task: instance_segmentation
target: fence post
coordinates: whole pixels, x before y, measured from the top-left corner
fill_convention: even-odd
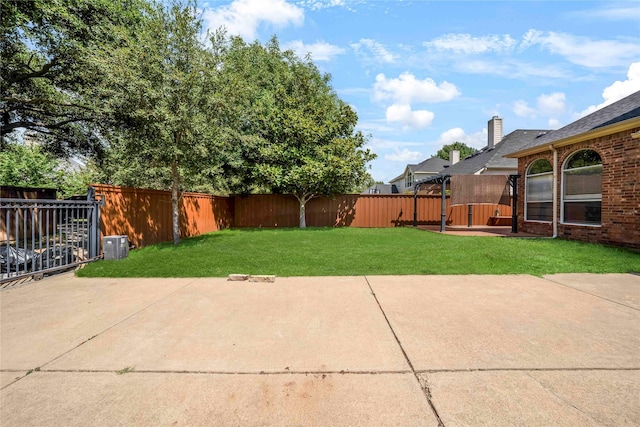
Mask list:
[[[89,258],[95,258],[99,256],[100,242],[100,203],[96,201],[95,194],[95,189],[92,187],[88,187],[87,196],[87,201],[92,202],[92,203],[89,209],[90,211],[88,235],[88,242]]]

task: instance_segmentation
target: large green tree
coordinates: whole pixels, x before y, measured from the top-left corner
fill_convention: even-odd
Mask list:
[[[450,155],[451,151],[458,150],[460,153],[460,159],[463,159],[475,153],[476,149],[468,146],[464,143],[460,142],[453,142],[455,143],[444,145],[436,154],[436,156],[444,160],[450,160]]]
[[[366,141],[364,135],[355,129],[357,116],[353,109],[340,99],[331,86],[329,75],[320,72],[310,58],[300,59],[291,51],[281,51],[275,37],[265,47],[249,46],[248,51],[261,51],[262,61],[256,61],[262,69],[260,73],[254,73],[253,85],[249,89],[251,112],[245,118],[247,129],[254,137],[248,157],[251,165],[251,179],[274,193],[292,194],[299,200],[299,228],[306,228],[306,203],[314,197],[331,195],[352,191],[370,178],[366,164],[375,158],[375,154],[364,148]]]
[[[100,156],[105,147],[104,129],[113,126],[109,109],[112,92],[105,90],[106,84],[112,77],[110,59],[130,39],[127,34],[136,34],[142,21],[141,6],[144,0],[2,0],[1,4],[0,47],[2,54],[0,70],[0,148],[5,147],[11,142],[10,136],[24,129],[37,134],[37,138],[45,150],[61,157],[79,153]]]

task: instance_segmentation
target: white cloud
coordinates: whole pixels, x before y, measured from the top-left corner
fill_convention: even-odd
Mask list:
[[[367,146],[375,151],[376,150],[384,150],[393,149],[397,151],[400,147],[415,147],[424,145],[420,142],[413,142],[390,140],[373,137],[368,141]]]
[[[388,122],[400,122],[405,128],[416,129],[421,129],[430,125],[434,118],[434,113],[427,110],[422,110],[412,111],[410,104],[393,104],[387,108],[385,117]]]
[[[542,115],[558,115],[562,114],[566,111],[566,107],[565,103],[566,99],[565,93],[557,92],[546,95],[545,94],[540,95],[537,99],[537,103],[538,109]]]
[[[357,127],[360,131],[361,129],[365,134],[369,133],[378,132],[391,132],[395,130],[393,127],[387,124],[382,120],[377,121],[359,121]]]
[[[396,62],[397,56],[389,51],[385,46],[378,42],[374,40],[370,39],[360,39],[358,43],[350,44],[356,53],[363,53],[368,52],[372,54],[372,58],[370,58],[373,62],[392,63]]]
[[[309,52],[313,61],[330,61],[336,56],[344,53],[345,49],[335,45],[333,45],[323,41],[317,41],[316,43],[308,44],[303,43],[301,40],[296,40],[284,44],[283,48],[293,50],[299,57],[304,58]]]
[[[526,101],[522,100],[517,100],[519,101],[514,102],[513,110],[515,114],[521,117],[536,118],[536,110],[530,107]]]
[[[560,115],[566,113],[566,95],[562,91],[549,94],[542,94],[536,98],[536,108],[530,107],[526,101],[520,100],[514,102],[513,110],[516,115],[527,118],[535,118],[538,116],[543,116],[547,117],[555,115]]]
[[[482,60],[476,59],[458,58],[453,67],[460,72],[471,74],[486,74],[511,79],[526,79],[534,77],[536,78],[567,79],[571,77],[568,71],[557,64],[533,64],[529,62],[506,58],[499,60]]]
[[[284,0],[236,0],[232,3],[211,9],[208,4],[204,5],[202,17],[206,27],[212,31],[224,25],[230,34],[242,36],[245,40],[252,40],[256,38],[258,29],[261,24],[265,24],[280,28],[290,25],[301,25],[304,20],[304,11],[299,7]]]
[[[348,5],[344,0],[327,0],[323,1],[319,0],[305,0],[303,1],[299,1],[298,4],[311,10],[317,10],[334,7],[341,7],[346,9],[350,11],[356,11]]]
[[[627,74],[627,80],[621,81],[616,81],[612,84],[604,89],[602,93],[602,96],[604,100],[601,104],[589,106],[589,107],[576,115],[576,118],[583,117],[597,110],[613,103],[640,90],[640,62],[635,62],[630,65]]]
[[[525,34],[519,47],[523,50],[535,45],[539,45],[552,53],[560,55],[575,64],[587,67],[595,68],[617,66],[626,64],[640,56],[640,44],[632,42],[626,42],[614,40],[593,40],[587,37],[580,37],[565,33],[551,32],[545,32],[531,29]]]
[[[428,42],[423,43],[424,46],[433,48],[440,51],[450,51],[455,53],[476,54],[491,52],[499,52],[510,51],[516,46],[517,42],[509,34],[501,35],[488,35],[479,37],[475,37],[469,34],[448,34]]]
[[[422,153],[417,151],[411,151],[406,148],[401,151],[395,149],[393,153],[384,155],[384,159],[386,160],[405,163],[409,163],[421,161],[424,157]]]
[[[413,102],[431,102],[429,103],[448,101],[460,95],[459,91],[455,85],[445,81],[438,85],[430,77],[423,80],[416,79],[414,75],[408,72],[404,72],[397,78],[387,79],[384,74],[377,74],[374,86],[374,92],[373,96],[375,100],[383,100],[390,99],[397,103],[404,104],[409,104]]]
[[[561,123],[559,120],[554,118],[550,118],[548,121],[548,125],[549,129],[558,129],[563,126],[561,124]]]
[[[636,22],[640,15],[640,10],[637,6],[623,7],[616,7],[575,12],[571,14],[581,18],[603,19],[611,21],[619,21],[628,20]]]
[[[438,148],[445,145],[451,144],[455,142],[461,142],[471,147],[477,148],[481,148],[487,145],[487,131],[486,129],[470,134],[466,134],[462,128],[456,127],[458,128],[453,128],[441,133],[438,143]]]

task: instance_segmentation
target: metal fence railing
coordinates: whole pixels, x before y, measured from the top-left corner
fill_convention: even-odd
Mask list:
[[[0,198],[0,288],[4,288],[19,279],[69,268],[97,258],[100,251],[100,202],[95,200],[94,192],[90,191],[86,200],[66,200],[16,199]]]

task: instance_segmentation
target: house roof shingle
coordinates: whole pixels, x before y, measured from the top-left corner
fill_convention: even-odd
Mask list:
[[[602,108],[572,123],[557,130],[548,133],[542,137],[508,153],[510,157],[517,157],[518,153],[530,150],[542,146],[546,146],[560,140],[578,135],[607,126],[640,116],[640,90],[612,104]]]
[[[533,142],[549,131],[547,130],[515,130],[507,135],[497,144],[492,148],[484,147],[476,153],[445,169],[443,172],[450,175],[459,175],[474,174],[485,168],[517,168],[517,160],[503,157],[506,153],[515,151]]]
[[[414,173],[438,173],[442,171],[449,162],[438,157],[434,156],[421,162],[421,163],[413,165],[408,165],[409,169]]]

